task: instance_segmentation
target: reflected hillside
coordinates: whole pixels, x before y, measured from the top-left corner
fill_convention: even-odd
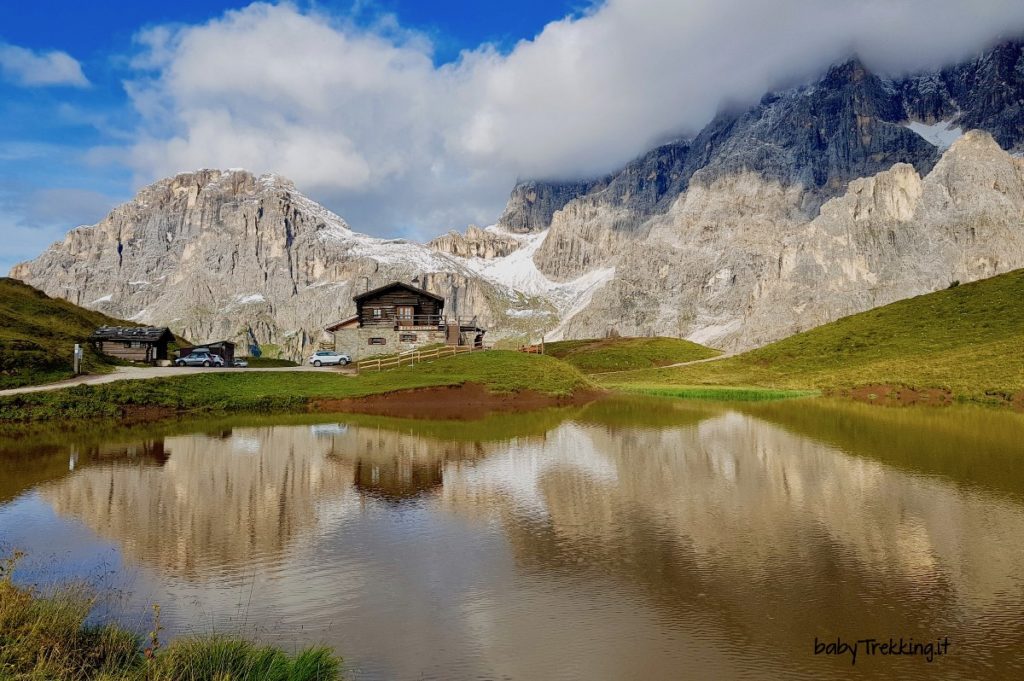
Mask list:
[[[345,423],[351,425],[400,432],[450,442],[498,442],[513,439],[540,437],[566,420],[574,418],[588,409],[590,405],[583,407],[575,406],[550,408],[521,412],[508,412],[492,413],[482,419],[464,420],[448,420],[418,419],[356,414],[346,414],[342,417]]]
[[[29,442],[22,448],[16,448],[0,453],[0,504],[5,503],[35,486],[67,475],[76,470],[112,462],[131,463],[142,466],[162,466],[168,455],[162,438],[153,438],[127,442],[72,444],[35,446]]]
[[[566,423],[541,442],[490,457],[470,474],[445,482],[444,500],[457,514],[501,519],[522,567],[540,573],[582,569],[619,576],[627,584],[641,585],[669,611],[706,613],[741,638],[759,631],[768,622],[779,631],[777,642],[798,652],[805,643],[807,622],[821,623],[824,635],[836,621],[852,632],[915,631],[925,614],[952,630],[983,625],[1010,601],[1024,608],[1024,594],[1016,567],[1024,564],[1024,507],[990,494],[965,492],[938,479],[915,476],[872,460],[854,457],[751,416],[730,412],[687,428],[613,431],[600,427]],[[1024,646],[1024,627],[1018,621],[1002,630],[1008,639]],[[883,613],[858,606],[864,598],[893,605]]]
[[[102,537],[118,542],[127,558],[157,566],[173,575],[196,579],[216,568],[276,563],[292,542],[315,529],[324,503],[335,520],[358,506],[360,499],[400,503],[435,496],[446,482],[446,471],[470,467],[501,445],[483,440],[443,440],[433,436],[437,423],[366,417],[364,424],[330,423],[262,428],[214,428],[211,424],[206,433],[168,437],[125,445],[97,445],[82,455],[55,454],[42,473],[63,479],[38,486],[41,497],[61,515],[78,519]],[[525,427],[528,435],[512,439],[517,442],[542,441],[545,430],[566,418],[563,409],[539,419],[518,420],[510,426]],[[475,436],[510,437],[509,423],[470,422],[467,432]]]
[[[612,428],[649,428],[682,427],[693,425],[707,418],[723,413],[727,408],[724,404],[711,401],[698,401],[622,394],[613,396],[586,404],[573,419],[582,423],[598,424]]]
[[[61,481],[40,487],[40,495],[60,514],[76,518],[101,536],[117,542],[127,558],[155,565],[177,576],[195,578],[213,567],[275,562],[294,539],[316,524],[321,499],[343,500],[353,476],[352,466],[331,456],[332,441],[319,436],[309,427],[286,428],[237,429],[216,434],[169,437],[162,441],[165,463],[159,467],[134,466],[125,461],[80,470]]]
[[[951,408],[918,407],[910,408],[885,408],[841,400],[804,400],[799,410],[782,403],[758,403],[744,406],[743,411],[780,425],[790,431],[831,445],[851,454],[867,457],[911,471],[939,475],[962,484],[1003,492],[1024,500],[1024,414],[1008,410],[971,406]]]

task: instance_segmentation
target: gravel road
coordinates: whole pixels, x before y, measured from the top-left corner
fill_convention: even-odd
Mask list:
[[[243,373],[248,372],[329,372],[341,374],[351,374],[353,370],[339,367],[324,367],[318,368],[306,365],[292,367],[254,368],[180,367],[116,367],[114,372],[108,374],[86,375],[62,381],[40,385],[0,390],[0,396],[13,395],[54,390],[76,385],[93,385],[125,380],[142,380],[161,377],[186,375],[200,373],[223,372]]]

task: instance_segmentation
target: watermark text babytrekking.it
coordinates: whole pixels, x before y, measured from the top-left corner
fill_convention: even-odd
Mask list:
[[[948,654],[950,643],[947,636],[927,642],[915,641],[913,637],[905,639],[903,637],[883,639],[875,638],[865,638],[852,641],[844,641],[840,636],[833,640],[824,641],[814,638],[814,655],[838,656],[849,655],[852,665],[856,665],[858,654],[870,657],[879,656],[921,656],[930,664],[935,658]]]

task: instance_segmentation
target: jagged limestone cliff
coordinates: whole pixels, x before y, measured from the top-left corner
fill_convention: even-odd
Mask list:
[[[464,235],[453,230],[428,242],[426,246],[438,252],[450,254],[465,258],[478,258],[486,260],[504,257],[510,254],[522,245],[521,241],[515,237],[503,235],[498,232],[483,229],[471,224]]]
[[[646,238],[607,261],[616,267],[617,278],[595,294],[590,305],[566,323],[564,334],[573,337],[603,334],[611,327],[625,335],[652,333],[682,336],[728,350],[754,347],[839,318],[908,297],[1024,267],[1024,161],[1003,151],[986,132],[972,131],[955,143],[923,179],[911,165],[899,164],[872,177],[854,180],[845,194],[824,204],[817,218],[806,220],[799,211],[803,190],[749,172],[704,183],[700,176],[666,213],[649,222]]]

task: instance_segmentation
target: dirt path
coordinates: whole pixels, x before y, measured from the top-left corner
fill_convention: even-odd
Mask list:
[[[649,367],[648,369],[666,369],[718,361],[733,357],[740,353],[732,352],[734,353],[726,353],[713,357],[687,361],[656,367]],[[601,376],[605,376],[613,374],[623,373],[641,370],[647,370],[645,369],[625,369],[588,374],[588,377]]]
[[[5,396],[54,390],[77,385],[95,385],[124,380],[144,380],[154,378],[216,372],[289,372],[326,371],[349,374],[353,370],[334,367],[315,367],[304,365],[295,367],[249,368],[185,367],[116,367],[114,372],[107,374],[91,374],[53,383],[0,390],[0,396]]]

